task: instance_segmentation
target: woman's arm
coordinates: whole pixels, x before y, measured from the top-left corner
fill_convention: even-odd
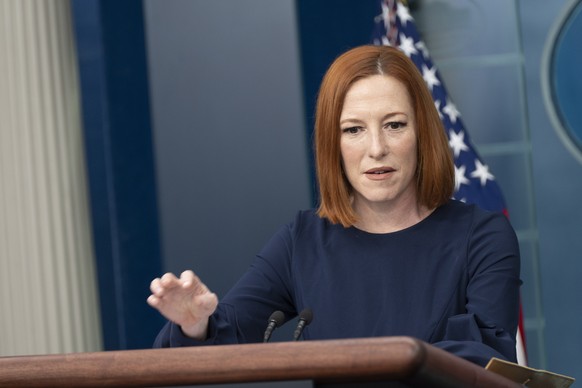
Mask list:
[[[444,338],[434,345],[481,365],[485,365],[492,356],[516,362],[516,336],[519,312],[520,258],[518,242],[514,232],[506,217],[500,214],[479,212],[477,219],[469,233],[467,249],[467,270],[468,282],[466,292],[466,314],[450,317],[447,322]]]

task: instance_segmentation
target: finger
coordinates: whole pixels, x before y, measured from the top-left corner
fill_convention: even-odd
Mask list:
[[[150,290],[152,293],[153,294],[157,296],[161,296],[163,292],[163,287],[162,287],[160,278],[155,278],[150,284]]]
[[[185,270],[187,271],[182,272],[180,276],[180,279],[184,288],[187,288],[194,284],[201,281],[200,280],[196,275],[195,275],[193,271],[189,270]]]
[[[160,304],[160,299],[154,295],[150,295],[147,299],[147,302],[150,306],[154,307],[158,307]]]
[[[209,316],[215,311],[218,303],[218,299],[216,294],[210,292],[199,296],[196,302],[198,308],[202,311],[204,315]]]
[[[187,290],[191,291],[196,295],[204,294],[210,292],[207,287],[194,272],[188,270],[183,272],[181,276],[181,280],[183,279],[182,287]]]
[[[160,283],[162,287],[167,288],[172,288],[178,285],[179,283],[178,279],[176,277],[173,273],[166,273],[161,277],[161,281]]]

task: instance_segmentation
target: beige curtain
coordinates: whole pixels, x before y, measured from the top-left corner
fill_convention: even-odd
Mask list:
[[[95,270],[90,227],[80,115],[79,91],[70,5],[69,0],[0,0],[0,356],[12,355],[94,351],[101,349],[101,332]]]

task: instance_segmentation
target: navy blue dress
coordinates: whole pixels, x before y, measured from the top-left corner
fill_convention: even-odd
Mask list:
[[[385,234],[371,234],[353,227],[345,228],[318,217],[313,210],[299,212],[294,221],[281,228],[265,246],[247,272],[220,302],[217,310],[210,319],[208,340],[201,342],[185,337],[177,325],[168,322],[157,337],[154,346],[160,347],[261,342],[268,318],[274,310],[282,310],[288,320],[307,307],[313,310],[313,321],[304,331],[305,340],[390,336],[410,336],[420,339],[480,365],[485,365],[491,357],[516,361],[515,344],[519,306],[520,266],[519,250],[515,233],[504,215],[485,211],[475,206],[451,200],[416,225],[397,232]]]

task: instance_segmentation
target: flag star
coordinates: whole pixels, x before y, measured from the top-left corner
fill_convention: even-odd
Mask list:
[[[479,159],[475,159],[475,170],[471,173],[471,177],[475,178],[479,178],[482,187],[487,183],[487,180],[494,180],[494,176],[489,172],[489,170],[488,166],[482,163]]]
[[[440,100],[436,100],[434,101],[435,107],[439,115],[439,117],[442,121],[443,117],[443,116],[440,110],[440,102],[441,104]]]
[[[439,80],[436,75],[436,67],[433,66],[430,70],[423,62],[422,67],[422,74],[425,81],[429,87],[432,93],[432,91],[434,86],[439,85],[441,84]]]
[[[409,58],[413,54],[417,54],[418,52],[414,45],[414,41],[412,37],[406,37],[404,34],[400,33],[400,39],[401,43],[399,47]]]
[[[382,45],[387,46],[391,46],[391,44],[387,36],[385,35],[383,35],[382,38]]]
[[[458,157],[461,152],[464,151],[468,151],[469,147],[465,144],[464,139],[464,132],[462,131],[457,134],[454,130],[449,130],[449,145],[453,150],[455,158],[456,157]]]
[[[460,115],[460,113],[457,109],[455,105],[449,100],[448,99],[446,104],[443,108],[443,112],[447,114],[449,117],[451,122],[454,124],[456,123],[457,119]]]
[[[459,167],[458,168],[455,164],[454,168],[455,172],[455,191],[459,190],[459,189],[462,183],[463,184],[468,185],[470,182],[465,175],[466,169],[467,168],[463,165]]]
[[[413,19],[409,12],[408,8],[399,2],[397,4],[397,15],[401,22],[402,26],[406,26],[407,22],[408,21],[412,21]]]
[[[424,58],[428,58],[429,54],[428,55],[428,50],[426,46],[422,40],[420,41],[419,41],[415,44],[416,48],[422,52]]]

